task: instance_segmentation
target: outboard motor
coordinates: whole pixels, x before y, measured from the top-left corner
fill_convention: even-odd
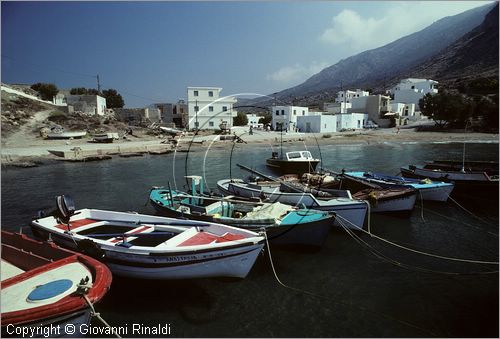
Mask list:
[[[68,224],[71,217],[75,214],[75,209],[76,211],[74,200],[69,196],[61,195],[63,196],[56,196],[56,206],[55,217],[63,223]]]

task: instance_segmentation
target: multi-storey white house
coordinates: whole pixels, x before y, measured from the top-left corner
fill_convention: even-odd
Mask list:
[[[296,106],[271,106],[272,122],[272,128],[279,131],[280,127],[285,131],[295,131],[297,128],[297,117],[300,116],[316,115],[319,113],[310,114],[308,107]]]
[[[366,96],[370,95],[368,91],[364,91],[360,89],[356,89],[355,91],[348,90],[344,91],[340,91],[337,93],[337,97],[335,101],[335,102],[340,103],[350,103],[352,98],[357,98]]]
[[[437,88],[438,82],[433,80],[427,79],[408,78],[406,79],[402,79],[400,83],[393,87],[390,91],[394,96],[393,101],[396,103],[415,104],[416,111],[420,111],[419,101],[425,94],[429,93],[434,94],[439,93]]]
[[[225,124],[227,129],[233,127],[233,119],[237,114],[233,107],[237,100],[233,97],[220,97],[221,88],[215,87],[187,87],[187,96],[188,114],[189,118],[188,127],[190,130],[197,129],[206,129],[217,130],[221,124]]]

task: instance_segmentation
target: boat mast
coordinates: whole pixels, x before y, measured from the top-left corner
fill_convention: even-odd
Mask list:
[[[283,127],[283,123],[281,123],[280,126],[280,158],[283,159],[283,155],[282,142],[282,137]]]
[[[461,172],[464,173],[465,173],[465,150],[466,132],[467,126],[469,122],[467,119],[467,121],[464,130],[464,135],[463,150],[463,154],[462,165]]]

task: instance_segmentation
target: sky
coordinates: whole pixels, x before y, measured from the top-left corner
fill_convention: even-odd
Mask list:
[[[187,86],[214,86],[223,88],[221,95],[237,95],[241,93],[271,94],[299,84],[322,69],[357,53],[384,45],[426,27],[439,19],[490,3],[492,1],[374,1],[212,2],[81,2],[65,1],[47,2],[1,1],[1,82],[9,84],[15,83],[30,84],[38,82],[54,83],[58,88],[67,89],[75,87],[97,88],[96,74],[100,77],[101,89],[115,88],[124,97],[126,107],[144,107],[152,103],[171,102],[186,98]]]

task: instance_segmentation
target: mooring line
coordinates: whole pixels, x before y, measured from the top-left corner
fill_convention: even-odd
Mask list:
[[[365,231],[364,229],[358,228],[358,230],[363,232],[379,240],[402,249],[416,253],[441,259],[446,260],[462,262],[480,264],[498,265],[499,262],[488,261],[484,261],[468,259],[457,258],[438,255],[436,254],[428,253],[403,246],[388,240],[380,237],[372,233]],[[344,221],[354,226],[350,221],[337,214],[336,218],[339,218]]]
[[[488,233],[497,237],[499,236],[499,234],[492,232],[486,230],[482,228],[462,221],[442,214],[433,210],[429,209],[427,211],[446,219],[474,228],[475,228],[484,232]]]
[[[498,271],[491,271],[469,272],[466,273],[458,272],[438,271],[406,264],[391,258],[385,255],[380,251],[375,249],[366,242],[362,240],[359,236],[352,231],[343,223],[339,221],[339,223],[350,236],[359,244],[368,248],[373,255],[396,266],[411,270],[428,273],[442,274],[449,275],[474,275],[489,274],[498,273]]]
[[[464,211],[468,213],[475,218],[483,222],[488,225],[492,225],[490,223],[476,215],[470,211],[468,210],[460,204],[450,196],[449,199],[459,207],[464,210]]]
[[[430,331],[419,326],[413,324],[406,321],[400,320],[384,313],[380,312],[373,311],[361,306],[351,304],[337,300],[335,300],[331,297],[318,294],[305,290],[297,288],[287,285],[280,280],[278,276],[274,265],[270,248],[269,243],[266,232],[263,232],[265,237],[268,255],[271,267],[275,278],[279,284],[285,288],[292,290],[297,292],[306,294],[316,298],[328,300],[341,305],[349,307],[353,307],[365,312],[378,316],[381,316],[389,320],[397,322],[401,324],[421,331],[425,333],[430,334],[435,337],[439,337],[440,336]]]

